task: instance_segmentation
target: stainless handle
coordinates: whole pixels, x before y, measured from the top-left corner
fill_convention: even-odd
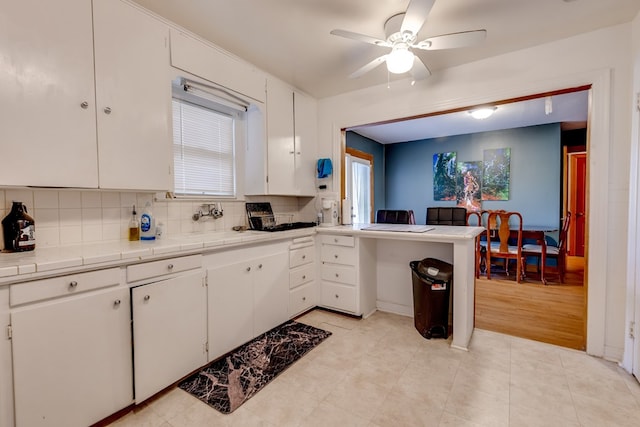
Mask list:
[[[262,269],[263,265],[261,264],[259,264],[258,267],[260,269]]]
[[[114,306],[116,307],[120,306],[121,302],[121,301],[122,300],[118,299],[114,301]]]
[[[302,278],[304,281],[306,279],[306,275],[303,275]]]
[[[85,101],[80,104],[81,108],[86,109],[87,109],[89,105],[88,102]]]
[[[306,301],[306,297],[303,297],[302,300],[305,301]]]
[[[302,258],[303,260],[306,259],[306,255],[302,255]]]
[[[150,299],[150,295],[145,295],[143,299],[145,300],[143,301],[149,301]]]
[[[174,267],[174,265],[172,264],[168,264],[167,266],[168,270],[172,270]]]
[[[251,267],[247,267],[246,270],[247,272],[251,271]]]
[[[71,289],[75,289],[76,288],[78,284],[77,281],[71,281],[69,284],[69,288]]]
[[[338,299],[339,297],[338,293],[337,295],[336,293],[335,298]]]
[[[338,257],[337,253],[336,255],[335,253],[334,258],[337,259]]]
[[[339,276],[338,272],[337,274],[336,272],[335,277],[338,278]]]
[[[112,110],[111,109],[110,107],[105,107],[103,111],[104,111],[105,114],[110,114]]]

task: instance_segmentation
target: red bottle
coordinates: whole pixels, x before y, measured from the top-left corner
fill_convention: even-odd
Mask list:
[[[13,201],[12,207],[9,213],[2,221],[4,240],[4,249],[8,252],[13,252],[30,251],[35,249],[35,224],[33,219],[27,212],[26,206],[18,201]]]

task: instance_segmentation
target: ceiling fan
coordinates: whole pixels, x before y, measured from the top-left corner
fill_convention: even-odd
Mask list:
[[[420,58],[416,58],[411,49],[432,50],[450,49],[469,46],[482,42],[486,37],[486,30],[482,29],[434,36],[421,41],[417,41],[417,35],[424,24],[436,0],[411,0],[405,12],[394,15],[387,20],[384,26],[386,40],[349,31],[337,29],[330,31],[331,34],[384,47],[392,48],[390,52],[375,59],[354,72],[348,77],[357,78],[386,62],[388,71],[392,73],[399,74],[410,72],[413,77],[414,81],[428,77],[431,73],[427,67]]]

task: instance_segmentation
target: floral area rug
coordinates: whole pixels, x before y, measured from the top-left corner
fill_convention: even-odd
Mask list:
[[[181,382],[178,386],[219,411],[226,414],[233,412],[288,367],[307,353],[329,336],[330,332],[293,321],[289,321],[257,337],[218,360],[213,362]]]

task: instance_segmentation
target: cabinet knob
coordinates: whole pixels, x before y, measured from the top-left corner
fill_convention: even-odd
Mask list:
[[[111,109],[110,107],[105,107],[103,111],[104,111],[105,114],[110,114],[112,110]]]
[[[80,104],[81,108],[86,109],[87,109],[89,105],[88,102],[85,101]]]
[[[150,295],[145,295],[143,299],[145,300],[143,301],[149,301],[150,299]]]
[[[339,274],[337,273],[335,273],[335,277],[338,278],[339,276]]]
[[[302,301],[306,301],[306,297],[302,297]]]
[[[251,270],[251,267],[247,267],[246,270],[248,272],[252,271]]]
[[[304,281],[306,279],[306,275],[303,275],[302,278]]]
[[[77,281],[71,281],[69,284],[69,288],[72,290],[76,288],[78,284]]]
[[[306,259],[306,255],[302,255],[302,258],[303,260]]]
[[[121,300],[120,299],[116,299],[114,302],[114,307],[119,307],[121,303]]]
[[[258,267],[260,269],[262,269],[263,265],[261,264],[259,264]]]
[[[338,255],[336,253],[334,256],[335,259],[338,259]]]
[[[168,264],[167,266],[168,270],[172,270],[174,267],[174,265],[172,264]]]
[[[290,151],[289,154],[295,154],[295,152],[294,151]]]
[[[339,297],[339,295],[337,294],[335,294],[335,298],[338,299]]]
[[[336,238],[334,238],[334,243],[338,243],[338,239]]]

